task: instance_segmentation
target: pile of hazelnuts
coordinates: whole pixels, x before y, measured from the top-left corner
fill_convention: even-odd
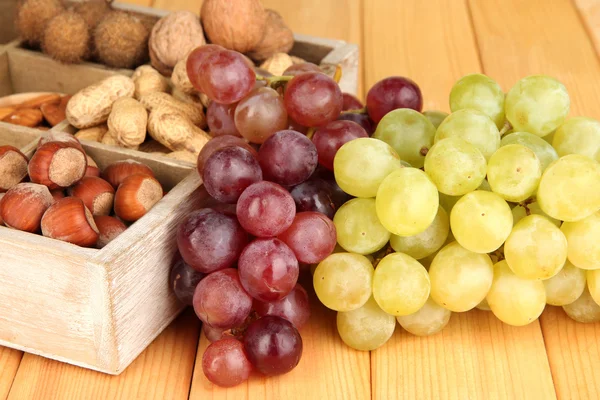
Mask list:
[[[0,146],[0,226],[32,233],[40,233],[44,236],[81,246],[102,248],[128,228],[127,224],[135,222],[148,212],[164,195],[163,188],[150,168],[144,164],[133,160],[118,161],[108,166],[102,171],[86,153],[78,139],[67,133],[51,132],[40,139],[36,151],[30,159],[18,149],[12,146]]]

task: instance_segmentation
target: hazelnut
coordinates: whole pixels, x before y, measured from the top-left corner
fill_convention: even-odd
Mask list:
[[[5,195],[5,193],[0,193],[0,211],[1,209],[2,200]],[[3,226],[4,224],[4,222],[0,213],[0,226]]]
[[[155,176],[152,170],[144,164],[140,162],[132,160],[122,160],[114,163],[105,168],[101,176],[112,185],[116,190],[122,182],[131,175],[140,174],[144,174],[153,177]]]
[[[148,175],[138,174],[130,176],[124,180],[117,190],[115,197],[115,214],[124,221],[135,222],[143,216],[163,197],[163,190],[161,185],[155,178]]]
[[[27,176],[27,165],[29,161],[27,157],[19,150],[15,147],[8,145],[0,146],[0,192],[5,192],[19,183]]]
[[[50,189],[65,188],[70,186],[82,179],[85,174],[87,166],[87,159],[83,150],[72,143],[68,142],[47,142],[38,148],[38,149],[31,159],[28,168],[29,175],[32,182],[42,184],[46,186]]]
[[[96,162],[88,155],[86,155],[87,159],[87,166],[85,174],[85,176],[92,176],[99,177],[100,175],[100,170]]]
[[[49,142],[63,142],[72,144],[79,148],[83,150],[81,143],[75,136],[68,133],[57,131],[50,131],[43,135],[40,139],[37,147],[38,149],[43,145]]]
[[[54,189],[56,190],[51,190],[50,192],[53,198],[54,202],[55,202],[66,197],[65,193],[63,189]]]
[[[97,242],[97,247],[102,248],[105,246],[127,229],[127,226],[120,220],[114,217],[108,216],[95,216],[94,219],[99,232],[99,238]]]
[[[82,200],[74,197],[66,197],[51,205],[42,217],[41,224],[42,234],[47,237],[67,242],[84,247],[90,247],[95,245],[98,239],[99,235],[98,229],[91,213],[85,206]]]
[[[105,215],[109,215],[112,210],[114,202],[114,195],[115,191],[111,184],[104,180],[98,177],[85,177],[71,188],[71,196],[81,199],[85,205],[91,212],[94,216]]]
[[[52,205],[53,201],[52,195],[46,186],[33,183],[20,183],[7,191],[0,204],[0,217],[6,226],[15,229],[33,233],[39,230],[42,217],[48,208]]]

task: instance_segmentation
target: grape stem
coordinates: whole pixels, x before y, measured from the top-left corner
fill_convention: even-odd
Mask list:
[[[313,137],[316,132],[316,128],[312,127],[310,127],[307,131],[306,135],[308,139],[312,140]]]
[[[500,131],[500,137],[503,137],[506,133],[512,129],[512,126],[508,120],[506,120],[504,124],[504,125]]]
[[[293,78],[293,76],[278,76],[266,77],[257,74],[255,78],[259,81],[265,81],[270,88],[277,89],[283,86]]]
[[[336,83],[339,83],[342,77],[342,68],[340,64],[337,64],[336,67],[333,78]]]

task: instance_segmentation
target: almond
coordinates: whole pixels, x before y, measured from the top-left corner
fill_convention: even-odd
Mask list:
[[[10,123],[23,126],[31,127],[35,127],[41,123],[43,119],[43,116],[41,111],[37,109],[23,108],[25,109],[19,109],[9,116],[4,119],[4,121]]]
[[[40,109],[43,115],[46,120],[51,126],[55,126],[66,119],[66,107],[69,100],[71,96],[64,96],[59,103],[45,103],[41,105]]]
[[[61,96],[55,93],[50,93],[52,94],[47,94],[41,95],[26,101],[18,105],[17,108],[22,109],[28,109],[30,108],[35,109],[39,108],[44,104],[51,103],[55,104],[60,102]]]
[[[15,107],[3,107],[1,108],[0,109],[0,120],[3,120],[12,114],[16,109]]]

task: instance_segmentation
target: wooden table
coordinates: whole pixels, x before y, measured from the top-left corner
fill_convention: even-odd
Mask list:
[[[314,304],[311,324],[301,331],[306,349],[301,363],[292,373],[268,380],[255,375],[247,384],[228,390],[212,387],[203,376],[199,361],[207,342],[200,334],[199,323],[191,311],[186,312],[171,326],[119,377],[109,376],[0,347],[0,399],[162,399],[360,399],[600,399],[600,324],[582,325],[569,320],[560,309],[549,307],[540,320],[520,329],[501,324],[491,313],[476,311],[454,315],[448,327],[440,334],[427,338],[412,337],[399,328],[386,346],[370,353],[354,351],[343,345],[335,329],[334,313]],[[360,44],[362,72],[361,94],[379,79],[391,75],[405,75],[417,81],[424,94],[425,109],[448,110],[448,93],[454,81],[466,73],[483,72],[495,78],[506,91],[520,78],[533,73],[545,73],[559,78],[568,88],[572,98],[572,114],[600,118],[600,67],[596,34],[600,27],[600,5],[591,0],[415,0],[263,0],[266,6],[280,11],[296,32],[341,39]],[[200,0],[130,0],[135,3],[166,9],[186,9],[197,12]]]

